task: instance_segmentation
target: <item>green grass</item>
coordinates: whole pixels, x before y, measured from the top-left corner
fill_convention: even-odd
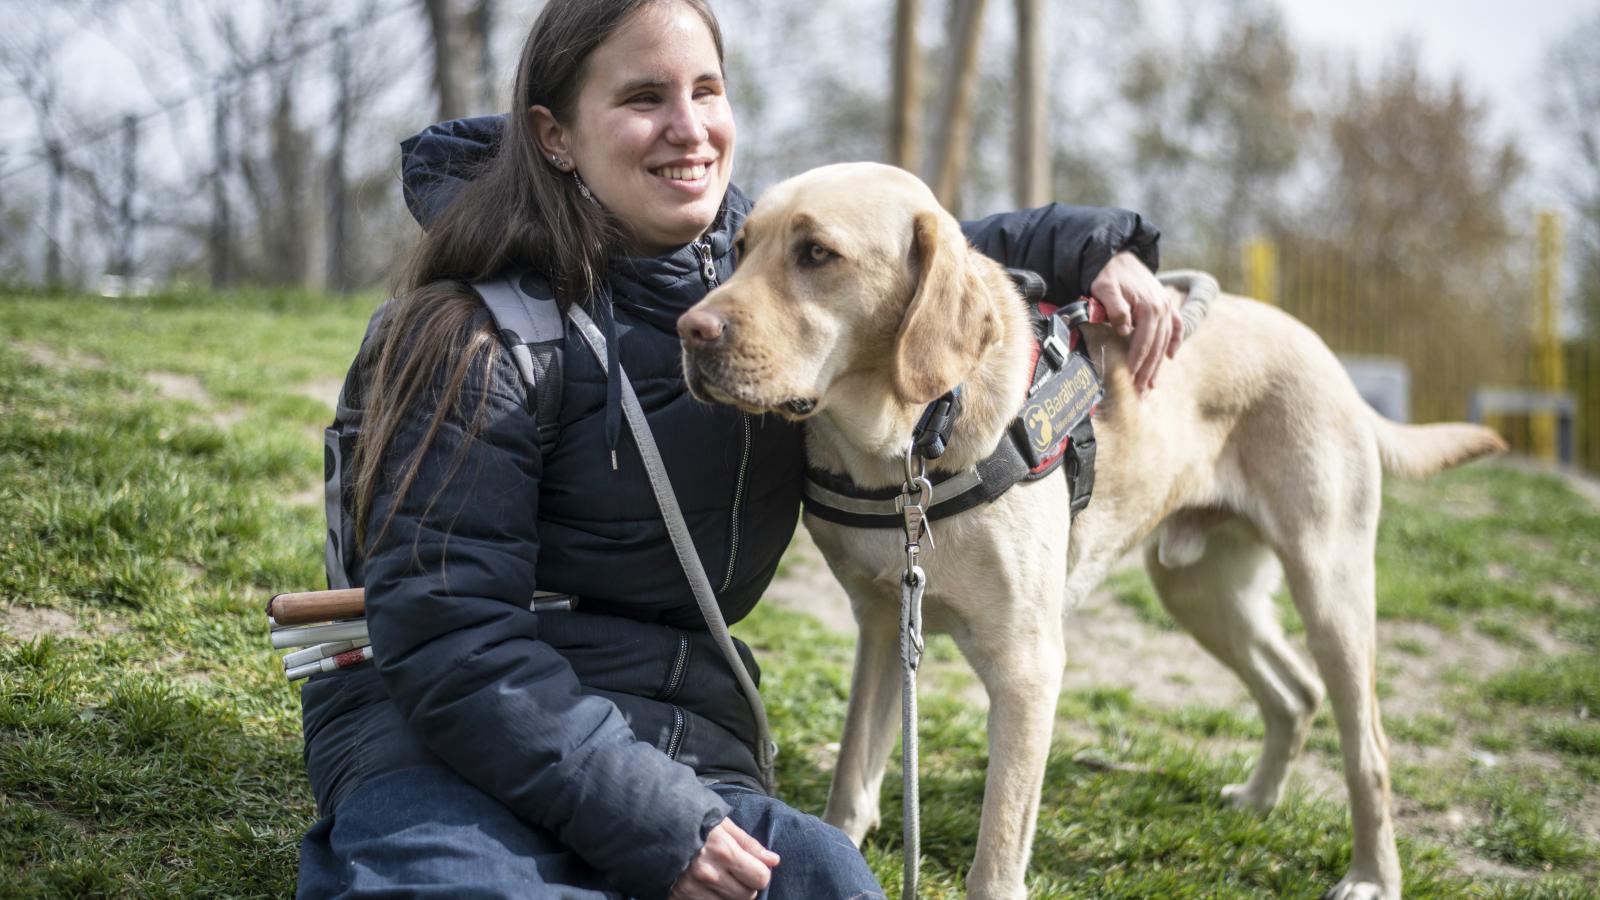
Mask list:
[[[1552,658],[1545,658],[1493,677],[1485,685],[1486,694],[1493,699],[1523,705],[1595,711],[1600,710],[1600,657],[1589,649]]]
[[[131,301],[9,295],[0,302],[0,614],[10,627],[53,614],[55,633],[28,640],[0,636],[0,896],[287,896],[293,889],[298,839],[315,815],[301,766],[297,697],[267,645],[261,603],[269,593],[321,584],[321,508],[302,494],[320,482],[324,397],[341,376],[372,306],[298,295],[178,296]],[[1389,491],[1379,562],[1381,617],[1427,623],[1446,635],[1487,634],[1521,661],[1494,675],[1463,664],[1450,671],[1444,708],[1391,717],[1397,804],[1432,815],[1465,809],[1470,823],[1452,834],[1399,821],[1408,897],[1591,897],[1600,857],[1579,811],[1600,797],[1600,574],[1600,514],[1550,478],[1481,465]],[[1244,778],[1262,728],[1255,714],[1201,706],[1156,708],[1127,688],[1104,686],[1064,693],[1057,709],[1075,727],[1053,747],[1029,885],[1033,897],[1313,897],[1343,874],[1350,854],[1344,803],[1296,789],[1266,818],[1229,809],[1217,799],[1221,786]],[[820,813],[845,706],[851,645],[805,616],[765,606],[736,630],[760,652],[786,800]],[[987,761],[984,716],[951,687],[970,683],[951,641],[932,640],[922,707],[925,896],[956,897],[971,857]],[[890,891],[899,877],[899,772],[891,771],[882,794],[883,825],[864,848]],[[1141,575],[1119,575],[1112,587],[1148,624],[1173,627]],[[1309,740],[1311,762],[1337,770],[1337,735],[1325,709]],[[147,376],[158,372],[194,378],[205,396],[165,397]],[[1547,657],[1526,650],[1532,635],[1554,635],[1563,649]],[[1394,655],[1424,661],[1438,651],[1411,637]],[[1468,857],[1508,869],[1507,876],[1467,876]],[[1415,754],[1461,746],[1460,758],[1420,765]],[[1492,767],[1470,759],[1473,748],[1511,758]]]

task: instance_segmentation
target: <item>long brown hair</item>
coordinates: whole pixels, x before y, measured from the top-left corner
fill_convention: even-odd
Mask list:
[[[397,276],[395,305],[375,337],[376,358],[366,366],[364,423],[356,444],[353,482],[358,546],[364,547],[374,495],[382,488],[402,497],[412,486],[425,453],[448,416],[457,419],[471,437],[482,431],[484,406],[460,410],[461,388],[475,368],[484,383],[503,348],[487,320],[478,315],[484,307],[470,285],[514,267],[532,266],[545,275],[562,306],[592,298],[606,277],[608,261],[622,240],[621,228],[602,208],[582,198],[572,175],[558,171],[545,159],[526,110],[535,105],[547,106],[558,122],[570,122],[594,50],[635,14],[656,2],[678,2],[691,8],[706,22],[721,62],[724,53],[720,27],[706,0],[550,0],[537,18],[522,49],[511,100],[497,151],[428,229]],[[404,462],[396,484],[383,483],[384,453],[409,417],[427,414],[432,413],[424,436]],[[459,452],[444,481],[452,478],[465,455]]]

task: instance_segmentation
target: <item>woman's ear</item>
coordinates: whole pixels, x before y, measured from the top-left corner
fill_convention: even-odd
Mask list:
[[[557,121],[553,114],[546,106],[534,105],[528,108],[525,114],[542,154],[547,160],[556,157],[566,161],[570,167],[572,160],[568,131]]]

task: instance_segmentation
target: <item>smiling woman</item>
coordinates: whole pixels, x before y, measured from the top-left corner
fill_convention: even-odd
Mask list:
[[[360,535],[337,580],[365,587],[372,661],[312,678],[302,690],[307,771],[323,817],[302,842],[301,896],[417,895],[727,898],[881,897],[874,875],[842,832],[765,794],[753,713],[698,611],[636,448],[622,439],[620,389],[626,369],[727,622],[744,618],[771,582],[798,519],[804,465],[801,428],[788,420],[695,403],[684,384],[677,319],[734,272],[736,236],[752,204],[730,181],[736,143],[717,24],[704,0],[550,0],[523,47],[510,112],[503,118],[445,123],[403,144],[406,198],[427,229],[399,281],[403,290],[350,370],[340,408],[363,410],[350,507]],[[1156,232],[1127,211],[1052,206],[969,224],[964,233],[984,252],[1045,274],[1060,293],[1085,293],[1141,256],[1153,266]],[[561,378],[560,437],[547,451],[519,369],[472,284],[506,276],[587,311],[607,334],[607,364],[576,351],[538,378]],[[529,610],[534,589],[579,598],[571,611]],[[807,261],[826,267],[834,251],[819,233]],[[740,644],[746,670],[759,679],[753,656]],[[569,322],[564,345],[583,345]]]

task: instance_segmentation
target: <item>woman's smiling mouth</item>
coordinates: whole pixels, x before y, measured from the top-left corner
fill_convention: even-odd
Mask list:
[[[677,165],[665,166],[650,170],[652,174],[672,181],[689,182],[695,182],[704,179],[709,167],[703,163],[694,165],[682,166]]]

